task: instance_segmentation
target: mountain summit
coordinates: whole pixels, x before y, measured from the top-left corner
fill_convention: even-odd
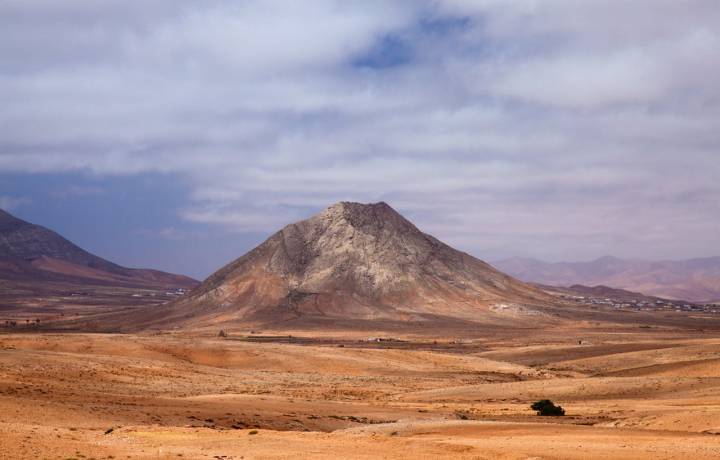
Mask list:
[[[308,219],[286,226],[257,247],[212,275],[188,296],[153,314],[155,325],[180,324],[198,326],[232,322],[243,323],[250,322],[271,323],[293,321],[306,322],[315,319],[344,319],[418,321],[439,318],[473,321],[508,319],[540,314],[532,308],[547,301],[548,297],[544,292],[501,273],[484,262],[457,250],[424,233],[385,203],[368,204],[341,202]]]

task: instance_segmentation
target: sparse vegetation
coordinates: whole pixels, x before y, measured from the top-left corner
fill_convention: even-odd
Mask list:
[[[554,404],[551,400],[547,399],[543,399],[535,402],[531,405],[531,409],[535,410],[539,416],[565,416],[565,410],[560,406]]]

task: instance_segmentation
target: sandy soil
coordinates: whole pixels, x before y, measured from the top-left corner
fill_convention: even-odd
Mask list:
[[[0,334],[0,459],[169,458],[209,459],[272,458],[410,458],[605,459],[720,458],[720,335],[684,331],[619,329],[605,332],[578,330],[491,334],[451,345],[452,339],[396,344],[362,343],[355,334],[318,340],[307,337],[300,344],[172,334],[144,335],[24,333]],[[566,417],[537,417],[528,405],[545,396],[566,407]]]

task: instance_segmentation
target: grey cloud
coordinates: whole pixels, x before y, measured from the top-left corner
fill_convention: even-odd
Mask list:
[[[717,160],[719,94],[720,10],[715,1],[512,1],[340,2],[247,1],[88,2],[10,1],[0,5],[0,170],[40,172],[87,170],[102,175],[159,171],[180,174],[193,190],[182,217],[244,231],[267,231],[339,199],[387,200],[418,220],[421,226],[476,253],[493,258],[518,253],[548,257],[562,252],[587,257],[625,250],[632,255],[674,257],[704,255],[717,243],[720,164]],[[362,55],[381,52],[388,35],[397,37],[413,51],[397,65],[377,68],[352,65]],[[462,25],[440,29],[443,22]]]

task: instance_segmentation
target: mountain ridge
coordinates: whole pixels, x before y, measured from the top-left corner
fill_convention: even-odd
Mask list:
[[[559,286],[569,286],[573,284],[592,285],[604,285],[614,288],[639,292],[646,295],[677,300],[684,300],[696,302],[707,302],[720,297],[720,257],[707,257],[682,260],[664,260],[624,259],[608,256],[584,262],[556,262],[552,263],[530,258],[516,257],[493,262],[495,266],[524,281]]]
[[[163,272],[158,270],[138,268],[126,268],[95,255],[78,246],[51,229],[22,220],[5,211],[0,209],[0,274],[0,278],[27,281],[39,280],[83,284],[116,284],[124,286],[193,287],[198,283],[190,277]]]

